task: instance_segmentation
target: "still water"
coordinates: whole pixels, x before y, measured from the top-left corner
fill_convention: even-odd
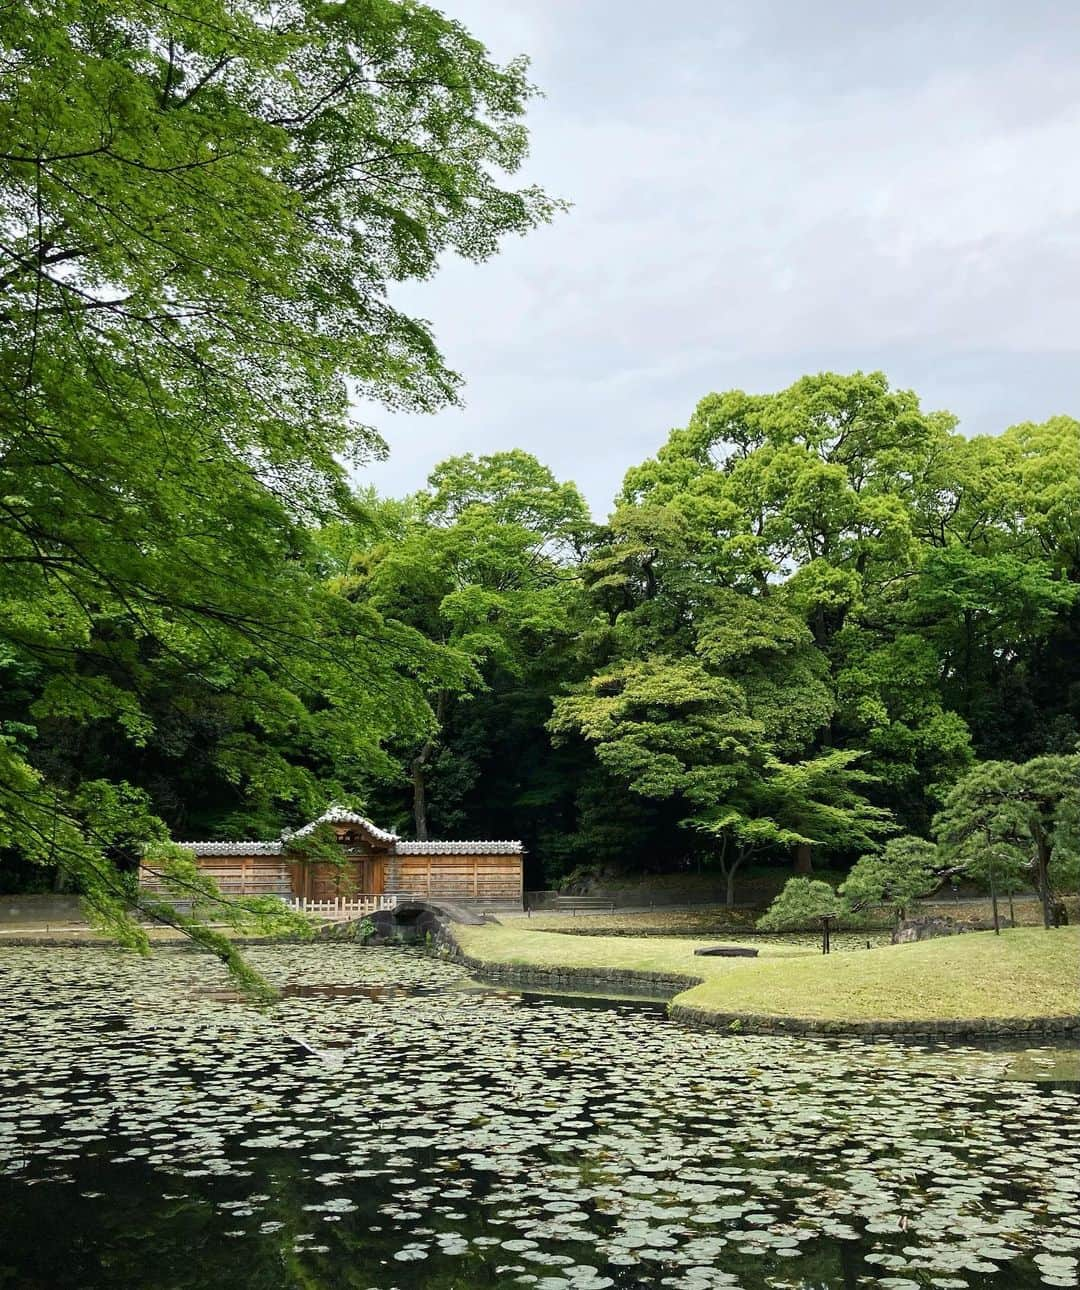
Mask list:
[[[1080,1097],[1075,1050],[1033,1047],[1011,1050],[695,1034],[665,1021],[661,1008],[626,1001],[562,1000],[476,987],[462,970],[413,951],[333,946],[252,949],[253,962],[287,991],[280,1005],[261,1011],[236,999],[216,964],[190,952],[161,953],[145,961],[111,950],[0,949],[0,1279],[2,1290],[179,1290],[468,1289],[474,1287],[826,1290],[859,1287],[1005,1290],[1077,1285],[1080,1222]]]

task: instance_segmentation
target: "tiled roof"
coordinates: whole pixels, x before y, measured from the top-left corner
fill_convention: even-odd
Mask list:
[[[487,854],[520,854],[524,850],[522,843],[516,840],[502,841],[397,841],[393,852],[398,855],[440,855],[457,854],[464,855]]]
[[[279,855],[283,853],[283,843],[279,841],[249,841],[245,842],[217,841],[203,841],[201,842],[181,842],[177,845],[193,851],[196,856],[254,856]]]
[[[287,831],[282,834],[283,840],[287,841],[292,838],[306,836],[325,823],[354,825],[361,828],[376,841],[389,843],[397,841],[397,835],[379,828],[367,818],[357,813],[335,806],[325,812],[315,820],[292,832]]]
[[[286,854],[291,840],[309,835],[322,824],[353,825],[361,829],[377,842],[394,843],[393,852],[399,855],[465,855],[488,854],[502,855],[521,854],[525,848],[519,840],[449,841],[402,841],[393,833],[379,828],[364,816],[340,807],[332,807],[312,822],[292,832],[286,831],[276,841],[217,841],[183,842],[177,844],[193,851],[196,856],[269,856]]]

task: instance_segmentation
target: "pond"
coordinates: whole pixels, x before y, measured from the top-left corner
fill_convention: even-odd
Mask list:
[[[235,998],[216,963],[190,952],[160,952],[147,961],[106,949],[0,949],[0,1215],[0,1287],[279,1290],[529,1287],[541,1290],[659,1287],[796,1290],[1075,1286],[1080,1248],[1080,1110],[1075,1051],[1029,1046],[1020,1051],[700,1034],[667,1022],[656,1003],[561,999],[479,987],[459,968],[412,950],[312,946],[251,949],[254,963],[288,991],[281,1003],[263,1012]]]

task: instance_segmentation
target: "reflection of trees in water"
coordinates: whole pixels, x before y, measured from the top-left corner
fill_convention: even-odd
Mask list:
[[[5,1236],[3,1290],[149,1288],[256,1290],[516,1286],[521,1275],[565,1280],[563,1269],[599,1269],[569,1278],[583,1290],[610,1277],[616,1288],[700,1285],[687,1271],[700,1264],[728,1273],[743,1290],[763,1290],[769,1279],[847,1290],[887,1271],[865,1257],[875,1249],[901,1260],[906,1246],[931,1247],[946,1264],[987,1243],[978,1226],[1009,1210],[1023,1210],[1030,1236],[1009,1238],[1018,1251],[1038,1244],[1063,1196],[1055,1190],[1080,1148],[1061,1145],[1076,1098],[1050,1099],[1040,1089],[999,1080],[1017,1070],[1058,1074],[1050,1052],[702,1035],[661,1021],[654,1008],[590,998],[585,1005],[471,988],[462,969],[412,951],[315,946],[251,950],[257,967],[288,987],[283,1003],[268,1011],[205,996],[224,982],[208,961],[187,954],[143,961],[95,952],[0,951],[6,1005],[0,1047],[0,1157],[20,1158],[0,1180]],[[1040,1280],[1028,1261],[1018,1260],[982,1284],[1034,1290]],[[937,1210],[938,1229],[918,1230],[926,1208]],[[934,1195],[927,1180],[952,1180]]]

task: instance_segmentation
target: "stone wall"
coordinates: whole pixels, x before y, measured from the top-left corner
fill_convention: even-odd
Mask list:
[[[1000,1038],[1033,1035],[1080,1035],[1080,1017],[1003,1018],[972,1018],[960,1020],[907,1021],[898,1019],[857,1021],[786,1018],[724,1013],[673,1003],[668,1010],[672,1019],[699,1029],[722,1030],[729,1033],[751,1033],[771,1035],[885,1037]]]
[[[80,898],[74,895],[45,894],[0,895],[0,927],[42,923],[84,923],[85,919]]]

